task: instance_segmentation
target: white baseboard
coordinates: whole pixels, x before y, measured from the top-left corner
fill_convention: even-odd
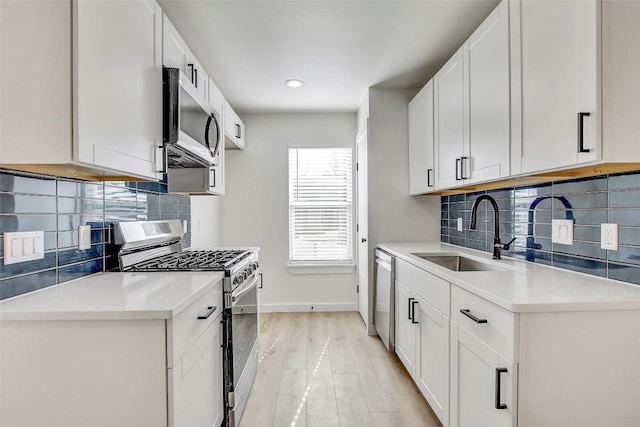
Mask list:
[[[306,304],[260,304],[260,312],[266,313],[285,312],[336,312],[343,311],[348,312],[353,311],[357,311],[357,304],[353,303],[323,303],[317,304],[310,303]]]

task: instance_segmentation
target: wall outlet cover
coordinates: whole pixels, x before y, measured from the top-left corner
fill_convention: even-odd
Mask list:
[[[463,231],[463,218],[457,218],[457,231]]]
[[[601,226],[601,249],[613,250],[617,251],[619,248],[619,233],[618,224],[602,223]]]
[[[574,220],[568,220],[552,219],[552,242],[554,243],[568,245],[573,245]]]
[[[91,245],[91,230],[90,226],[86,225],[82,225],[78,227],[78,246],[79,250],[85,250],[90,249]]]

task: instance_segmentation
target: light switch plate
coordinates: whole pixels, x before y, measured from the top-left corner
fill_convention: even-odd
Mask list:
[[[558,244],[573,245],[573,238],[574,220],[566,220],[552,219],[552,242]]]
[[[82,225],[78,227],[78,246],[79,250],[85,250],[90,249],[91,245],[91,230],[90,226],[86,225]]]
[[[186,233],[188,232],[188,222],[187,220],[183,220],[183,232]]]
[[[601,226],[601,248],[609,250],[619,250],[619,235],[618,224],[602,223]]]
[[[463,231],[463,219],[461,218],[457,218],[457,231]]]
[[[33,232],[12,232],[4,233],[4,265],[11,264],[44,258],[44,231],[35,231]]]

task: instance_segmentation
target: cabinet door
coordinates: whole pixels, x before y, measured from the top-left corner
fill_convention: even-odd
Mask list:
[[[420,195],[435,190],[434,161],[434,122],[433,99],[433,78],[424,87],[413,99],[409,104],[408,109],[409,149],[409,191],[411,195]]]
[[[418,354],[416,368],[416,381],[420,390],[439,419],[444,426],[448,426],[449,410],[449,362],[450,358],[449,339],[449,318],[442,313],[433,306],[421,298],[417,296],[418,304],[416,308],[417,312],[415,317],[419,324]]]
[[[450,423],[451,427],[482,426],[503,427],[516,425],[515,377],[514,368],[512,363],[500,356],[497,352],[463,328],[451,321],[451,402]],[[507,405],[502,409],[497,409],[498,404]],[[507,371],[501,372],[502,368]]]
[[[436,169],[436,188],[441,189],[456,187],[463,183],[462,177],[467,175],[461,170],[464,154],[465,124],[466,116],[465,108],[466,102],[464,94],[463,45],[434,77],[435,130],[437,160]]]
[[[514,78],[521,81],[521,103],[514,102],[514,117],[521,115],[521,141],[515,151],[520,151],[522,172],[525,173],[569,166],[599,159],[600,153],[599,138],[596,132],[598,117],[597,50],[599,35],[597,28],[597,10],[599,2],[595,0],[569,0],[560,2],[538,1],[522,1],[512,3],[512,35]],[[583,153],[579,148],[578,133],[581,126],[583,130]],[[581,118],[578,113],[591,114]],[[516,111],[520,104],[522,111]]]
[[[223,387],[222,368],[223,370],[221,324],[219,319],[213,322],[175,366],[169,370],[169,376],[172,380],[172,386],[170,390],[170,417],[173,421],[173,427],[206,427],[219,426],[223,418]]]
[[[468,84],[469,98],[469,153],[470,183],[480,182],[507,176],[510,172],[510,87],[509,24],[509,5],[507,0],[503,0],[501,4],[495,9],[470,37],[465,50],[465,66],[468,76],[465,80]]]
[[[416,333],[417,335],[416,323],[413,323],[413,309],[417,303],[413,292],[400,282],[395,280],[396,290],[395,317],[396,321],[395,334],[395,352],[403,363],[412,377],[415,377],[416,347]]]
[[[187,74],[196,88],[198,93],[202,96],[205,101],[208,100],[209,95],[208,91],[209,77],[203,66],[199,62],[193,53],[191,52],[189,56],[189,61],[187,65],[189,74]]]
[[[185,75],[190,76],[190,72],[187,68],[190,52],[187,45],[175,28],[166,15],[163,16],[163,45],[162,49],[163,53],[163,66],[170,68],[179,68]]]
[[[162,133],[161,127],[162,79],[161,72],[162,12],[154,0],[106,2],[86,1],[73,2],[74,22],[73,42],[76,53],[74,67],[74,160],[132,175],[155,179],[155,147],[161,145]]]
[[[245,147],[245,133],[244,124],[229,104],[225,99],[224,121],[225,139],[228,143],[226,143],[226,147],[232,149],[239,149],[243,150]]]

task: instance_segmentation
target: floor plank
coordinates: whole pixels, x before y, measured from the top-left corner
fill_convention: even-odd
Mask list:
[[[357,312],[335,313],[266,313],[261,315],[258,372],[240,423],[240,427],[331,427],[346,426],[403,427],[407,426],[436,427],[441,425],[395,354],[388,352],[378,337],[368,337],[363,320]]]

